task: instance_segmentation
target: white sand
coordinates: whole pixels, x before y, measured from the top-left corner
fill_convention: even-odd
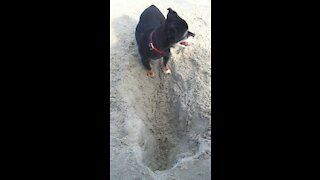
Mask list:
[[[111,86],[110,103],[111,120],[110,125],[110,155],[111,159],[110,166],[110,180],[157,179],[205,180],[211,178],[211,52],[211,17],[210,0],[197,1],[181,0],[159,0],[155,1],[143,0],[130,1],[124,0],[111,0],[110,59]],[[193,45],[185,48],[178,47],[172,50],[172,58],[169,63],[172,70],[170,75],[163,74],[160,69],[161,60],[153,61],[153,67],[156,73],[156,78],[152,79],[147,77],[139,56],[134,34],[140,14],[152,4],[156,5],[166,17],[169,6],[188,22],[190,32],[197,34],[193,40]]]

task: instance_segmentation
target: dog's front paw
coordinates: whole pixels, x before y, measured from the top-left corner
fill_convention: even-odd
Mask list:
[[[147,72],[147,76],[153,78],[155,77],[155,74],[153,70],[148,70]]]
[[[162,66],[162,69],[165,75],[166,74],[170,74],[171,72],[170,68],[168,66],[164,66],[163,68]]]

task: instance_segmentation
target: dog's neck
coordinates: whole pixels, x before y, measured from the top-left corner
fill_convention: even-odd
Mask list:
[[[162,25],[161,26],[154,30],[153,37],[153,43],[155,47],[160,49],[165,50],[170,48],[170,46],[168,42],[167,38],[157,38],[160,37],[166,37],[166,34],[165,27],[166,26]]]

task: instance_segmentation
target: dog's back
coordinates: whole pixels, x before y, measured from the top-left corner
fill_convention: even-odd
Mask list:
[[[143,37],[144,35],[144,33],[148,32],[154,29],[159,26],[165,22],[165,18],[158,8],[156,6],[152,5],[151,6],[144,10],[145,11],[141,14],[139,22],[137,26],[135,34],[137,42],[139,43]]]

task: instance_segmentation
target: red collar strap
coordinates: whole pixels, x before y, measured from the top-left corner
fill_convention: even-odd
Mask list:
[[[163,56],[164,52],[165,51],[162,51],[154,47],[153,42],[152,36],[153,36],[154,31],[152,31],[150,35],[150,38],[151,42],[149,44],[150,50],[152,50],[156,51],[159,55]]]

